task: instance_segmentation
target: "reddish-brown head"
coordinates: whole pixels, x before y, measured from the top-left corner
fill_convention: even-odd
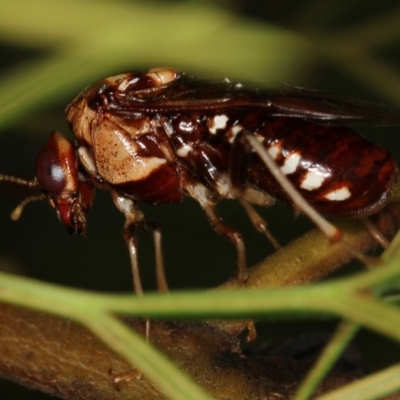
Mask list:
[[[57,132],[53,132],[48,139],[44,147],[38,155],[35,164],[35,170],[36,178],[40,188],[48,198],[51,206],[56,210],[59,218],[64,224],[70,233],[85,233],[86,229],[86,216],[92,204],[94,192],[93,186],[89,179],[80,171],[76,156],[76,151],[72,142]]]

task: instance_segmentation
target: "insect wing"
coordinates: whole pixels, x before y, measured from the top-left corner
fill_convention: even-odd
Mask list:
[[[271,102],[271,114],[275,116],[283,116],[288,117],[301,118],[319,123],[324,122],[343,125],[366,125],[381,126],[400,125],[400,110],[381,103],[376,103],[346,96],[336,94],[326,93],[308,89],[286,86],[282,86]]]
[[[251,108],[265,108],[266,115],[274,117],[300,118],[314,122],[341,125],[372,125],[376,126],[395,125],[400,125],[400,110],[381,104],[358,99],[346,96],[321,92],[313,90],[285,85],[269,85],[250,82],[245,83],[225,81],[219,82],[207,80],[198,80],[192,77],[184,75],[179,79],[154,91],[148,90],[126,92],[122,104],[123,110],[113,109],[114,113],[126,112],[127,108],[132,107],[132,111],[145,111],[150,109],[154,111],[197,110],[225,109],[230,107]]]

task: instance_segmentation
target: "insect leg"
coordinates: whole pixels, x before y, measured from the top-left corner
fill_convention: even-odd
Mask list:
[[[243,135],[239,133],[232,145],[229,157],[229,175],[234,192],[247,214],[255,229],[259,232],[265,235],[276,250],[280,249],[281,246],[268,229],[268,224],[257,212],[252,206],[250,202],[264,206],[274,205],[275,200],[267,194],[249,187],[246,184],[246,168],[252,148],[250,143],[239,138]]]
[[[281,246],[279,243],[271,233],[268,228],[267,222],[260,216],[251,204],[247,201],[243,199],[239,199],[240,203],[243,207],[256,230],[261,233],[264,234],[276,250],[280,250]]]
[[[204,210],[211,224],[216,232],[224,236],[234,244],[237,250],[238,264],[238,279],[242,282],[246,282],[248,278],[248,271],[246,265],[246,253],[243,239],[241,234],[237,230],[230,226],[225,223],[218,215],[215,209],[214,205],[209,204],[203,207]]]
[[[133,283],[135,294],[142,294],[143,292],[138,264],[137,253],[137,239],[134,233],[135,228],[145,229],[152,232],[155,249],[156,273],[156,278],[158,290],[161,292],[168,292],[168,286],[165,275],[161,241],[161,233],[159,224],[154,221],[146,221],[143,214],[136,206],[133,200],[112,191],[112,197],[116,207],[125,215],[125,221],[123,229],[123,237],[128,247],[131,263],[133,278]]]
[[[137,239],[134,233],[134,229],[138,226],[143,226],[145,223],[143,214],[136,206],[132,199],[122,196],[115,192],[111,191],[112,198],[116,207],[125,215],[125,222],[123,228],[123,237],[127,245],[130,257],[133,281],[134,292],[138,295],[143,295],[143,291],[138,263],[137,250]],[[147,317],[145,320],[145,334],[146,340],[149,340],[150,334],[150,321]]]
[[[381,248],[387,249],[389,246],[389,242],[379,230],[371,221],[368,217],[363,217],[365,218],[360,218],[360,220],[373,238],[378,243],[383,247]]]
[[[124,214],[125,218],[122,234],[127,245],[130,257],[133,279],[133,285],[135,293],[139,295],[143,294],[143,292],[138,264],[137,251],[137,239],[134,233],[134,229],[144,221],[144,216],[141,211],[137,208],[133,200],[112,191],[111,194],[113,200],[117,208]]]
[[[153,238],[155,249],[156,276],[156,280],[158,291],[165,293],[169,292],[168,285],[166,280],[164,264],[162,248],[161,235],[161,231],[160,226],[157,222],[153,221],[147,221],[146,226],[147,229],[151,230]]]
[[[215,208],[215,203],[212,199],[213,193],[200,183],[197,183],[192,185],[187,185],[186,189],[191,197],[198,201],[205,212],[211,224],[216,232],[222,235],[234,244],[237,250],[238,278],[241,282],[246,282],[248,278],[248,272],[246,264],[246,254],[244,242],[241,234],[234,228],[225,223],[218,215]]]

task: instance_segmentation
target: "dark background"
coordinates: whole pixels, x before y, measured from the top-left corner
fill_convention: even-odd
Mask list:
[[[125,36],[115,38],[117,47],[124,39],[127,53],[132,42],[132,54],[109,68],[98,69],[99,58],[104,57],[105,62],[116,55],[107,50],[102,56],[101,49],[93,60],[93,77],[79,85],[75,82],[54,94],[43,95],[46,78],[35,89],[38,100],[25,103],[23,109],[13,115],[4,114],[0,105],[0,123],[3,118],[0,141],[0,172],[28,178],[33,177],[33,163],[47,136],[54,129],[69,132],[64,120],[64,107],[86,85],[102,76],[111,75],[126,69],[143,70],[157,66],[173,66],[202,77],[222,78],[226,76],[237,79],[280,82],[346,94],[400,106],[400,29],[389,31],[390,24],[381,21],[397,19],[400,27],[400,11],[396,1],[365,2],[356,0],[336,1],[241,1],[204,2],[186,1],[156,2],[115,1],[130,7],[132,26]],[[30,203],[17,223],[9,221],[9,212],[30,192],[26,189],[3,183],[0,188],[0,261],[10,270],[46,281],[81,288],[111,292],[131,290],[131,276],[128,255],[121,237],[123,218],[113,205],[107,193],[97,191],[93,209],[90,213],[87,237],[70,237],[46,202]],[[235,251],[229,243],[213,232],[199,206],[194,201],[188,200],[181,204],[141,207],[148,218],[157,220],[162,224],[164,253],[170,289],[214,287],[235,273]],[[33,67],[50,57],[55,57],[65,43],[58,45],[56,32],[53,38],[50,30],[32,37],[31,43],[18,32],[18,15],[10,15],[7,27],[0,27],[0,89],[6,85],[8,76],[26,66],[26,74],[35,73]],[[156,30],[135,31],[136,4],[149,10],[149,24],[169,7],[186,7],[181,18],[187,18],[188,7],[193,7],[193,27],[202,22],[206,33],[211,20],[198,21],[197,7],[216,11],[221,19],[221,30],[216,29],[213,35],[202,38],[202,29],[190,31],[191,21],[185,21],[187,29],[169,25],[168,20]],[[219,207],[222,217],[243,232],[246,241],[249,266],[273,252],[271,246],[253,230],[244,213],[236,203],[225,201]],[[358,345],[363,351],[367,370],[376,370],[399,359],[399,346],[370,333],[362,332],[358,338]],[[283,244],[312,226],[303,216],[295,220],[292,211],[279,205],[272,210],[262,210],[262,214],[269,221],[271,230]],[[290,335],[295,332],[330,331],[335,324],[315,322],[291,325],[287,323],[266,324],[259,327],[260,341]],[[153,248],[150,234],[144,232],[139,235],[140,241],[139,255],[144,288],[154,290]],[[359,129],[365,135],[389,149],[400,160],[399,136],[396,128],[367,128]],[[4,381],[0,390],[9,399],[45,399],[45,395],[28,391]],[[69,1],[69,7],[75,7],[77,15],[84,4],[87,17],[95,19],[100,1]],[[34,8],[26,10],[28,3],[21,1],[24,15],[29,14],[34,22],[48,20]],[[8,88],[11,98],[18,99],[21,88]],[[135,54],[134,41],[141,41],[143,53]],[[341,38],[342,50],[330,47]],[[65,23],[65,15],[59,14],[60,24]],[[248,35],[237,35],[244,26]],[[75,28],[72,22],[69,27],[72,38]],[[225,27],[225,18],[232,18],[232,22]],[[68,73],[58,78],[68,82]],[[180,49],[182,38],[186,38],[185,46]],[[73,41],[66,44],[74,51]],[[110,29],[105,20],[103,30]],[[0,0],[0,10],[5,7]],[[40,28],[46,29],[46,21]],[[361,52],[359,59],[353,56]]]

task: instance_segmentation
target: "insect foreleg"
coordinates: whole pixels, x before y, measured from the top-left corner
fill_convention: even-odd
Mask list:
[[[136,294],[143,294],[137,255],[137,238],[134,232],[135,228],[139,228],[149,230],[152,232],[155,246],[156,270],[156,276],[158,289],[162,292],[168,292],[168,287],[165,276],[163,258],[161,244],[161,232],[158,224],[152,221],[147,223],[142,212],[137,207],[133,200],[114,191],[112,191],[111,193],[115,206],[125,215],[125,222],[123,228],[123,236],[128,248],[131,264],[134,290]]]
[[[134,234],[134,230],[138,224],[139,224],[144,220],[144,216],[132,200],[113,191],[112,190],[111,195],[115,205],[125,216],[125,221],[122,233],[128,248],[131,264],[133,279],[133,286],[136,294],[143,294],[143,292],[138,264],[137,251],[137,239]]]

